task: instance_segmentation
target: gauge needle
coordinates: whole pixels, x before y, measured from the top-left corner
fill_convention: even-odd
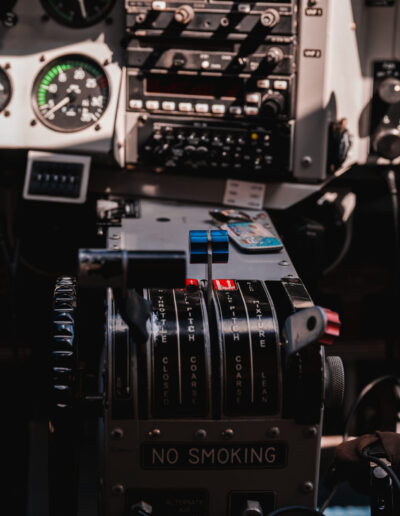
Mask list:
[[[48,111],[44,116],[47,118],[57,111],[65,106],[71,102],[72,100],[71,96],[67,96],[59,102]]]
[[[78,2],[80,7],[81,13],[83,18],[86,19],[88,18],[87,12],[84,0],[78,0]]]

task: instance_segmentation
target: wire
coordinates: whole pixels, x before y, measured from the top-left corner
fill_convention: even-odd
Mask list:
[[[345,225],[345,237],[343,245],[339,253],[332,263],[326,267],[323,271],[323,275],[327,275],[339,265],[343,261],[347,254],[350,248],[352,242],[353,234],[354,221],[354,217],[352,214],[349,219]]]
[[[365,386],[360,393],[356,400],[353,404],[346,419],[344,427],[343,438],[343,442],[346,442],[348,440],[350,427],[353,419],[360,405],[367,395],[378,385],[387,381],[395,381],[396,383],[400,383],[400,378],[396,376],[392,375],[385,375],[374,380]],[[331,491],[323,503],[320,508],[320,512],[323,512],[329,505],[332,500],[338,489],[338,483],[331,490]],[[334,464],[331,464],[330,471],[333,471]]]
[[[396,183],[396,175],[393,169],[389,169],[385,175],[385,177],[390,195],[392,207],[393,223],[394,228],[395,258],[396,285],[398,284],[400,275],[399,272],[400,250],[399,229],[399,206],[398,191]]]
[[[385,461],[380,458],[370,455],[366,449],[365,448],[362,454],[364,458],[376,464],[382,468],[389,476],[392,480],[399,492],[400,492],[400,481],[398,477],[394,471]]]
[[[324,502],[321,506],[319,510],[319,513],[323,513],[327,507],[328,507],[336,493],[337,493],[338,487],[338,485],[335,485],[328,496],[327,497]]]
[[[268,516],[274,516],[283,515],[287,512],[292,511],[302,511],[299,516],[303,515],[301,514],[308,515],[321,515],[321,513],[316,510],[303,506],[287,506],[289,507],[284,507],[276,510],[270,513],[268,513]]]
[[[392,375],[386,375],[376,379],[365,386],[354,403],[346,419],[343,435],[343,442],[347,441],[349,436],[349,429],[355,414],[361,403],[368,394],[378,385],[387,381],[395,381],[396,383],[400,383],[400,378],[396,376]]]

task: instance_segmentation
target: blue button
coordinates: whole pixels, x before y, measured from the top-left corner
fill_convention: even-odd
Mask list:
[[[195,264],[198,263],[207,263],[208,245],[208,232],[204,230],[193,230],[189,232],[190,256],[190,262]],[[229,240],[228,233],[223,230],[211,230],[211,239],[212,261],[214,263],[227,263],[229,258]]]

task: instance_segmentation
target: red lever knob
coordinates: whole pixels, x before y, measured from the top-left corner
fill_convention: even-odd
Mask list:
[[[324,308],[323,309],[326,315],[327,320],[324,334],[319,338],[318,342],[323,345],[333,345],[336,338],[340,336],[341,321],[340,320],[339,314],[328,309]]]

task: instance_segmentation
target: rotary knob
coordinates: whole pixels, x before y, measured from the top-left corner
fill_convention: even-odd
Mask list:
[[[345,375],[343,363],[341,358],[336,356],[328,356],[325,361],[324,376],[325,406],[328,408],[340,408],[343,402],[345,389]]]
[[[153,512],[153,510],[152,506],[144,501],[139,501],[139,502],[135,504],[131,507],[130,512],[129,514],[133,516],[151,516]]]
[[[77,305],[76,284],[75,278],[67,277],[59,277],[56,282],[53,301],[53,328],[50,353],[51,381],[53,392],[53,406],[56,410],[60,409],[64,410],[72,407],[75,397],[75,382],[77,353],[76,330],[76,321],[75,323]]]
[[[270,8],[268,9],[267,9],[261,14],[260,21],[263,26],[268,28],[272,28],[276,26],[279,22],[280,20],[280,15],[279,13],[276,9]]]
[[[375,152],[380,156],[392,161],[400,156],[400,133],[399,129],[395,128],[386,128],[388,129],[383,129],[377,132],[373,138],[372,142],[372,146]]]
[[[184,5],[177,8],[174,15],[174,18],[176,22],[181,24],[186,25],[191,22],[194,18],[195,13],[192,7],[188,5]]]
[[[264,514],[263,510],[260,503],[258,501],[246,500],[246,505],[242,513],[242,516],[263,516]]]
[[[266,55],[266,59],[268,64],[272,66],[276,66],[280,62],[283,60],[284,54],[281,48],[277,47],[273,47],[268,50],[268,51]]]
[[[384,80],[380,85],[378,89],[378,93],[381,100],[388,104],[395,104],[400,102],[400,80],[393,77],[391,77]]]
[[[283,95],[277,92],[268,93],[263,96],[261,103],[261,114],[266,117],[272,118],[278,115],[283,111],[285,103],[285,99]]]

